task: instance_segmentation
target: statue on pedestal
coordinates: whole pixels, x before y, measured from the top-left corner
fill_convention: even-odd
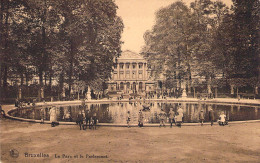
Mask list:
[[[90,87],[88,85],[87,98],[89,100],[91,100],[91,94]]]
[[[182,98],[187,98],[186,89],[186,82],[183,82],[182,88],[183,90],[181,97]]]

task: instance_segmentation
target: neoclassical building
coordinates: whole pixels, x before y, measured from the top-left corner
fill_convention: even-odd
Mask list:
[[[114,70],[113,70],[111,79],[108,83],[108,91],[117,91],[121,92],[125,94],[138,93],[140,94],[154,90],[154,82],[149,80],[150,74],[149,70],[147,66],[147,61],[139,54],[127,50],[127,51],[122,52],[121,56],[119,57],[114,65]]]

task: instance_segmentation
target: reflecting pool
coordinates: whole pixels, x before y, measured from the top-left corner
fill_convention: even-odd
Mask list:
[[[143,111],[144,119],[144,123],[159,123],[159,114],[162,108],[166,113],[169,113],[170,108],[173,108],[176,113],[179,103],[183,109],[184,116],[183,120],[187,123],[194,123],[199,122],[199,113],[202,109],[205,114],[205,122],[207,122],[209,118],[208,114],[211,107],[214,112],[216,121],[222,111],[225,113],[229,121],[233,121],[252,120],[260,119],[260,106],[248,106],[216,104],[200,103],[182,103],[184,102],[178,103],[168,102],[167,103],[157,102],[146,103],[134,102],[122,102],[120,103],[94,104],[87,103],[86,106],[74,105],[59,105],[55,106],[56,108],[56,114],[58,121],[76,121],[78,113],[84,110],[90,110],[90,115],[96,113],[99,123],[106,123],[125,124],[127,117],[127,112],[130,111],[131,121],[132,124],[137,124],[139,110],[144,108],[143,106],[149,107],[151,109]],[[32,119],[41,120],[43,114],[45,120],[50,120],[50,110],[51,106],[43,106],[41,107],[34,107],[30,108],[18,109],[11,113],[10,116],[20,117],[28,119]],[[72,117],[69,119],[65,117]]]

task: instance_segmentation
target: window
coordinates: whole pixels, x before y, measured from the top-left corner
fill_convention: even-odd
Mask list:
[[[126,68],[129,69],[130,68],[130,64],[126,64]]]
[[[114,64],[114,69],[117,69],[117,64]]]
[[[124,64],[120,64],[120,69],[123,69],[124,68]]]
[[[120,71],[120,75],[119,73],[120,79],[124,79],[124,72],[122,71]]]
[[[138,76],[139,79],[143,79],[142,78],[143,74],[142,76],[142,71],[139,71]]]
[[[126,79],[129,79],[130,77],[130,71],[126,71]]]
[[[136,72],[134,72],[136,71],[132,72],[132,78],[135,79],[136,77]]]
[[[115,79],[113,80],[117,79],[117,71],[114,71],[113,79]]]
[[[142,69],[143,65],[141,64],[139,64],[139,69]]]
[[[137,68],[136,67],[135,63],[134,65],[133,63],[133,69]]]

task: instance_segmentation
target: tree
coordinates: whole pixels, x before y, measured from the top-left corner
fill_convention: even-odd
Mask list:
[[[151,66],[154,71],[154,75],[158,78],[160,73],[164,73],[170,76],[178,81],[178,87],[180,87],[182,80],[189,78],[190,71],[189,67],[191,62],[190,52],[188,48],[189,48],[189,42],[187,41],[188,37],[188,29],[190,28],[189,24],[191,20],[190,10],[188,8],[184,3],[178,1],[167,7],[160,10],[156,13],[156,23],[154,26],[152,31],[147,31],[144,36],[146,45],[143,49],[143,53],[148,62]],[[168,74],[167,73],[172,73]]]
[[[120,47],[121,43],[120,40],[123,27],[122,20],[116,16],[116,5],[110,0],[101,0],[97,1],[89,0],[85,2],[79,1],[66,1],[58,6],[62,12],[60,14],[64,17],[64,21],[61,26],[61,37],[66,37],[66,42],[60,46],[65,50],[64,57],[65,65],[62,72],[67,74],[68,79],[69,93],[74,80],[84,80],[88,85],[97,80],[102,80],[101,84],[109,77],[111,70],[112,72],[113,59],[120,54]]]
[[[234,0],[234,5],[232,8],[232,13],[226,14],[216,33],[214,41],[216,46],[215,50],[218,52],[218,60],[214,62],[219,69],[222,69],[223,75],[227,80],[231,86],[231,92],[234,86],[238,88],[243,86],[249,86],[253,84],[251,83],[258,83],[255,79],[259,80],[259,1],[238,1]],[[254,88],[258,86],[255,84]]]

